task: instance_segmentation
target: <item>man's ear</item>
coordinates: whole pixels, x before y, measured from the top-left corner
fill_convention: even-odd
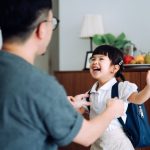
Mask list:
[[[39,24],[36,31],[36,35],[39,39],[43,39],[46,33],[46,26],[45,22],[43,22]]]

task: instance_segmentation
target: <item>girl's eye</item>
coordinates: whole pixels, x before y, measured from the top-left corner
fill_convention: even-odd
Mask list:
[[[105,60],[102,58],[100,58],[100,60]]]
[[[90,62],[92,62],[96,60],[95,58],[90,58]]]

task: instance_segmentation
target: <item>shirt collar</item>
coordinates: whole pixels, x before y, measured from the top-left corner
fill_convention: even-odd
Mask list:
[[[100,91],[101,90],[109,90],[117,81],[115,77],[113,78],[107,82],[102,86],[97,90],[99,91],[96,91],[96,86],[97,88],[98,81],[95,83],[91,89],[90,93],[96,93]]]

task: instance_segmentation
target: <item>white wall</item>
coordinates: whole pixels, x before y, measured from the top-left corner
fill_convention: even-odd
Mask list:
[[[57,28],[53,33],[53,35],[49,46],[48,47],[48,48],[44,56],[40,56],[37,58],[35,63],[36,67],[37,67],[44,71],[48,73],[53,74],[53,71],[58,70],[59,66],[59,49],[58,30],[60,28]],[[55,17],[58,17],[58,0],[53,0],[53,13]]]
[[[150,5],[150,0],[59,0],[59,17],[60,21],[59,32],[59,70],[82,70],[84,66],[85,57],[86,51],[90,50],[90,41],[88,40],[80,39],[79,34],[80,36],[80,30],[83,17],[86,14],[100,14],[103,16],[103,20],[105,33],[112,33],[116,35],[121,34],[119,33],[124,32],[129,40],[136,44],[136,47],[140,50],[147,52],[150,51],[150,15],[149,17],[150,11],[149,7]]]

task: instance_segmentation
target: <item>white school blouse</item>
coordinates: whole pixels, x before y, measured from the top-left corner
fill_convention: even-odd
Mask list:
[[[90,99],[89,97],[91,104],[90,112],[90,116],[91,120],[93,118],[102,112],[106,107],[107,101],[110,100],[111,96],[111,92],[112,86],[118,81],[114,78],[113,78],[110,80],[102,86],[96,91],[96,89],[98,82],[95,83],[92,88],[90,92]],[[124,108],[125,112],[126,112],[128,105],[128,98],[133,92],[137,92],[137,88],[136,84],[132,83],[128,81],[123,81],[125,82],[120,82],[119,85],[118,90],[119,98],[124,101]],[[113,119],[110,124],[106,130],[106,131],[110,131],[117,128],[120,128],[121,126],[118,120],[117,119]],[[124,115],[122,117],[123,120],[126,121],[126,113],[124,113]]]

